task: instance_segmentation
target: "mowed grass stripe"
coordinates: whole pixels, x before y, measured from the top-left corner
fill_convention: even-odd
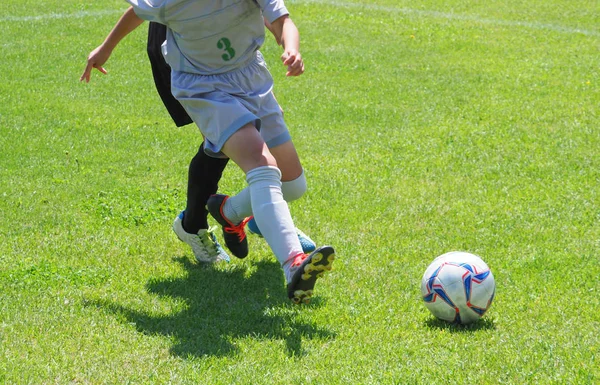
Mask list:
[[[313,4],[354,9],[361,9],[369,11],[379,12],[396,13],[420,17],[433,18],[450,20],[475,22],[488,25],[516,27],[521,27],[530,29],[545,30],[562,33],[573,34],[579,34],[594,37],[600,37],[600,32],[581,28],[556,24],[532,22],[516,20],[506,20],[454,13],[394,6],[363,3],[359,3],[331,0],[289,0],[288,4],[295,4],[308,5]],[[13,16],[9,15],[0,17],[0,22],[9,22],[13,21],[20,22],[26,21],[28,22],[42,20],[84,18],[120,14],[124,10],[119,9],[115,10],[95,11],[83,11],[71,13],[54,13],[37,15],[19,16]]]

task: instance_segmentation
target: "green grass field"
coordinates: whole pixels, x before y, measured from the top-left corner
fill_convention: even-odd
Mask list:
[[[95,72],[90,85],[78,82],[88,53],[100,43],[126,7],[125,1],[2,0],[0,81],[0,384],[600,384],[600,112],[600,5],[597,1],[537,0],[490,2],[448,0],[290,1],[286,3],[301,34],[306,73],[298,78],[285,78],[279,49],[270,38],[263,50],[275,79],[277,92],[309,180],[309,193],[290,206],[297,225],[319,243],[335,245],[338,256],[332,272],[319,282],[311,305],[294,307],[287,299],[282,271],[263,239],[250,237],[251,256],[209,268],[197,265],[189,248],[175,238],[170,224],[184,204],[188,164],[202,138],[194,126],[175,128],[154,89],[145,49],[145,24],[122,42],[106,65],[108,76]],[[453,249],[479,253],[493,270],[497,285],[496,300],[484,318],[472,326],[458,327],[434,320],[421,301],[419,283],[426,266],[437,256]],[[243,173],[230,164],[219,189],[230,195],[245,186]]]

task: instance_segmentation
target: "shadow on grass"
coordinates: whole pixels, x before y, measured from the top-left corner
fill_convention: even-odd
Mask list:
[[[462,332],[470,332],[480,330],[492,330],[496,328],[496,327],[492,319],[487,317],[484,317],[473,323],[465,325],[447,322],[436,318],[427,318],[426,324],[429,328],[434,329],[442,329],[451,332],[461,333]]]
[[[177,313],[161,314],[136,310],[114,303],[101,300],[87,301],[88,305],[107,310],[118,316],[128,323],[134,323],[139,332],[150,335],[161,335],[170,337],[175,341],[170,353],[180,357],[221,356],[236,354],[236,339],[249,337],[257,339],[272,339],[285,341],[288,356],[303,356],[302,339],[311,338],[326,339],[334,337],[333,333],[312,323],[299,320],[298,312],[307,306],[312,307],[319,306],[320,302],[316,299],[309,305],[298,306],[291,304],[284,289],[283,274],[277,262],[259,262],[255,271],[248,276],[243,267],[220,271],[211,266],[204,266],[193,263],[184,257],[174,259],[186,269],[186,276],[152,280],[147,285],[147,292],[160,296],[182,299],[186,302],[185,309]]]

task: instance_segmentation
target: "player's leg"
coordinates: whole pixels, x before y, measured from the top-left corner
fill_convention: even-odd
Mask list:
[[[312,294],[317,279],[323,276],[325,272],[331,270],[335,254],[334,249],[328,246],[316,248],[316,244],[314,250],[310,255],[305,252],[287,261],[283,266],[286,273],[288,296],[294,303],[308,302]],[[293,200],[300,198],[306,191],[306,180],[294,143],[290,140],[280,145],[273,147],[270,150],[282,172],[282,180],[287,180],[288,194],[288,199]],[[310,238],[306,237],[303,233],[296,229],[297,236],[303,248],[311,242]]]
[[[298,155],[283,117],[283,112],[272,92],[270,90],[262,97],[258,113],[261,119],[261,135],[275,159],[282,174],[282,191],[285,199],[288,203],[298,199],[306,192],[307,186],[306,179]],[[227,201],[224,206],[224,211],[227,216],[237,223],[252,215],[249,192],[243,191]],[[304,252],[310,252],[316,249],[316,244],[304,233],[296,228],[297,235],[302,245]],[[250,232],[261,235],[260,227],[256,223],[252,217],[247,224]]]
[[[294,146],[291,140],[269,149],[277,161],[278,166],[282,173],[282,191],[285,201],[289,203],[298,199],[306,192],[307,188],[306,178]],[[224,207],[225,214],[234,221],[240,221],[247,217],[252,215],[249,193],[246,189],[227,201]],[[297,227],[296,232],[304,252],[308,253],[316,250],[316,243]],[[252,233],[262,236],[262,232],[253,218],[247,224],[248,230]]]
[[[281,172],[274,157],[270,152],[259,133],[252,125],[248,124],[229,137],[221,150],[239,165],[246,174],[253,213],[263,235],[282,267],[288,284],[288,295],[296,303],[303,301],[307,302],[311,295],[316,280],[326,270],[330,270],[334,257],[334,249],[328,246],[319,248],[309,255],[304,253],[298,239],[290,212],[281,190]],[[211,200],[216,199],[212,196],[209,200],[209,209],[212,215],[219,221],[224,219],[222,207],[223,200],[218,211],[211,209]],[[239,230],[243,231],[243,224]]]
[[[196,258],[200,262],[214,262],[218,260],[224,260],[229,261],[229,257],[217,241],[207,222],[208,213],[206,207],[207,199],[218,190],[218,183],[228,160],[206,156],[202,144],[190,163],[188,174],[187,203],[186,209],[179,214],[173,224],[173,229],[179,238],[191,246]]]
[[[290,258],[303,252],[297,237],[291,216],[281,190],[281,172],[274,157],[270,152],[258,131],[252,124],[247,124],[229,137],[223,146],[222,151],[240,167],[246,174],[252,210],[264,237],[278,260],[283,264]],[[220,199],[218,210],[210,203],[216,199],[210,198],[208,206],[211,213],[219,222],[224,216],[222,208],[226,200]],[[235,224],[225,216],[225,218],[231,225]],[[234,232],[235,226],[228,226]],[[243,231],[243,224],[239,230]]]
[[[188,173],[187,204],[185,211],[185,217],[183,223],[183,228],[190,233],[196,233],[201,229],[208,229],[209,225],[207,219],[208,213],[206,207],[206,203],[209,197],[217,192],[218,186],[222,173],[228,162],[228,158],[216,158],[208,156],[201,145],[197,153],[190,162]]]

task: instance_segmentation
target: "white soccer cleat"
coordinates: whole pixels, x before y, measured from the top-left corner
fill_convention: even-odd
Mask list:
[[[230,258],[229,256],[218,242],[213,232],[213,228],[207,229],[201,229],[197,234],[187,233],[184,229],[182,224],[184,214],[183,210],[176,218],[173,224],[173,230],[180,240],[190,245],[197,261],[201,263],[214,263],[220,261],[230,262]]]

